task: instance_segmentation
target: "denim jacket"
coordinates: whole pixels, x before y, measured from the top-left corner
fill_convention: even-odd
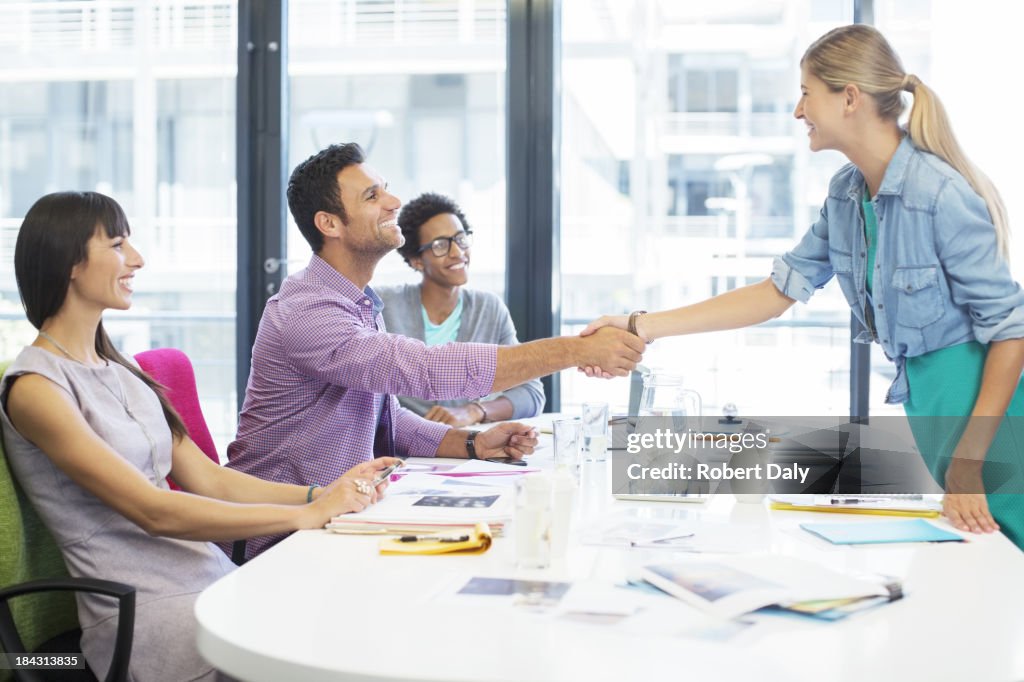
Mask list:
[[[887,357],[895,362],[898,374],[887,392],[886,403],[904,403],[909,396],[904,359],[972,340],[983,343],[1024,336],[1024,292],[1011,276],[1007,263],[998,253],[995,230],[985,202],[953,168],[934,155],[918,150],[905,135],[889,164],[873,204],[878,221],[878,239],[872,296],[866,290],[867,249],[861,203],[865,190],[864,177],[852,163],[844,167],[831,179],[828,196],[817,220],[795,248],[774,260],[771,279],[780,292],[803,303],[835,275],[855,317],[869,330],[859,335],[854,342],[879,341]]]

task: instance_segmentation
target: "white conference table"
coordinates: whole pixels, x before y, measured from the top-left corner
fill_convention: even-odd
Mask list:
[[[1024,554],[1002,535],[971,536],[968,543],[833,547],[797,528],[799,522],[822,521],[823,514],[769,510],[766,504],[738,504],[731,495],[719,495],[704,504],[614,501],[610,496],[605,463],[585,463],[567,556],[545,571],[516,570],[513,532],[499,538],[484,555],[380,556],[377,538],[307,531],[297,533],[203,591],[196,604],[199,652],[219,669],[244,681],[394,680],[501,681],[714,679],[801,682],[880,682],[884,680],[1024,680]],[[474,576],[488,576],[621,582],[643,564],[696,556],[667,549],[631,549],[580,544],[578,529],[605,513],[632,509],[641,516],[671,514],[704,523],[733,523],[763,534],[769,552],[809,559],[847,573],[884,573],[902,578],[906,598],[831,624],[784,616],[757,616],[756,624],[721,642],[679,633],[670,627],[652,632],[541,615],[515,607],[482,607],[439,598],[437,592]],[[670,597],[644,597],[658,602],[663,622],[686,622],[698,612]],[[879,518],[831,513],[826,520],[850,523]],[[550,446],[533,455],[531,463],[550,467]]]

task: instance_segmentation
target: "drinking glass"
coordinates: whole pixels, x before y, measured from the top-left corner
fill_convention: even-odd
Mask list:
[[[582,423],[578,420],[557,420],[553,422],[553,457],[555,471],[563,470],[569,472],[575,481],[579,481],[580,449],[582,438]]]
[[[552,487],[550,476],[543,473],[534,473],[520,477],[516,482],[514,527],[516,542],[516,563],[519,568],[528,569],[542,569],[550,567],[551,555]]]
[[[583,451],[585,460],[600,462],[605,460],[607,445],[609,407],[607,403],[584,403],[582,407]]]

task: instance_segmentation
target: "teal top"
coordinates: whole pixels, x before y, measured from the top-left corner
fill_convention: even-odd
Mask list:
[[[910,395],[904,406],[917,446],[934,478],[940,485],[944,483],[946,469],[962,434],[980,391],[988,347],[975,340],[934,350],[918,356],[906,358],[906,374]],[[1017,443],[1024,442],[1024,424],[1019,417],[1024,414],[1024,390],[1019,386],[1006,413],[1009,419],[1004,420],[988,452],[985,484],[990,511],[1006,535],[1020,547],[1024,548],[1024,496],[1020,496],[1021,488],[1020,476],[998,477],[998,471],[1019,468],[1020,454]],[[878,222],[873,205],[866,192],[862,202],[867,252],[866,284],[869,294],[873,289],[873,276],[878,240]]]
[[[421,309],[425,334],[424,343],[429,347],[436,346],[455,341],[459,333],[463,308],[463,298],[460,290],[457,305],[450,315],[440,325],[436,325],[431,322],[425,308],[421,304]]]
[[[865,186],[865,190],[862,201],[862,205],[865,229],[865,235],[868,248],[866,278],[867,288],[869,293],[873,293],[873,276],[877,251],[878,221],[869,192]]]
[[[910,396],[904,407],[918,448],[933,477],[941,486],[944,482],[946,470],[972,411],[981,387],[987,350],[986,346],[976,341],[968,341],[907,359],[906,367]],[[1019,384],[987,454],[983,477],[989,509],[1004,534],[1024,550],[1024,482],[1021,471],[1021,446],[1024,440],[1024,384]]]
[[[905,404],[907,414],[913,416],[941,416],[970,415],[979,390],[985,355],[985,346],[975,341],[950,346],[907,359],[907,378],[912,390],[911,399]],[[867,252],[866,284],[869,293],[873,291],[873,278],[878,242],[878,222],[869,191],[865,185],[862,205]],[[974,389],[963,395],[955,407],[937,398],[946,391],[947,376],[973,377]]]

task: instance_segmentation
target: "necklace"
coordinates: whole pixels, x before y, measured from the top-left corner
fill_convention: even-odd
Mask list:
[[[59,350],[70,359],[83,365],[89,366],[88,364],[73,354],[64,346],[48,333],[40,329],[38,333],[41,337],[45,339]],[[104,358],[104,362],[109,366],[109,362]]]
[[[129,418],[140,427],[150,447],[150,459],[153,470],[154,476],[158,476],[155,449],[156,445],[149,431],[143,423],[134,413],[129,405],[125,390],[116,369],[113,373],[118,386],[117,393],[103,380],[97,378],[99,382],[121,405]],[[84,366],[90,366],[74,355],[66,348],[48,333],[40,329],[38,333],[70,359]],[[105,363],[109,368],[110,362],[103,357]]]

